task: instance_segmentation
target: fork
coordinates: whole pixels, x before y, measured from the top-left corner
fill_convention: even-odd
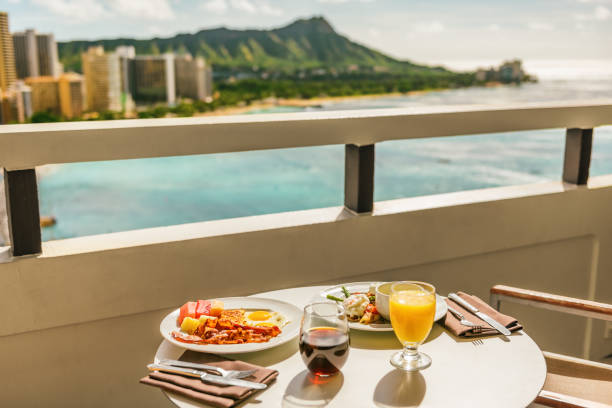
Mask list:
[[[247,377],[255,373],[256,370],[226,370],[219,367],[208,365],[196,363],[192,363],[183,361],[167,359],[161,359],[158,364],[165,365],[169,365],[177,367],[191,368],[210,371],[215,371],[223,377],[228,378],[234,378],[238,379]]]
[[[476,339],[472,341],[472,344],[476,346],[480,345],[484,345],[484,341],[483,343],[482,339]]]
[[[475,333],[481,331],[482,327],[481,325],[475,324],[469,321],[459,312],[450,306],[448,306],[448,310],[458,319],[459,319],[461,324],[467,327],[472,327]]]

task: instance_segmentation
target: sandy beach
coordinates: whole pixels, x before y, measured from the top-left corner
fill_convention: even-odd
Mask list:
[[[220,116],[242,114],[255,110],[268,109],[280,106],[287,107],[296,107],[303,108],[316,106],[320,106],[352,100],[370,100],[382,98],[388,98],[408,96],[415,96],[434,91],[448,90],[448,87],[443,89],[430,89],[426,90],[412,91],[405,93],[396,92],[390,93],[345,96],[329,97],[330,96],[306,99],[298,98],[291,98],[287,99],[281,98],[268,98],[264,100],[252,102],[251,104],[242,106],[226,107],[220,108],[214,111],[210,112],[195,113],[194,116]]]

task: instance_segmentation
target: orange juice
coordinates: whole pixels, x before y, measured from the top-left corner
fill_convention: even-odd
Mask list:
[[[419,344],[426,339],[432,327],[434,319],[436,307],[436,302],[435,293],[431,293],[415,285],[408,284],[405,289],[394,292],[391,296],[389,305],[391,322],[397,337],[403,345],[412,344]]]

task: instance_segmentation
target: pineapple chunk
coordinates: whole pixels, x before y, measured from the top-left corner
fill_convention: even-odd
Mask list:
[[[199,319],[201,325],[204,325],[208,327],[215,328],[217,323],[218,318],[210,316],[202,315]]]
[[[185,317],[181,325],[181,330],[191,335],[194,334],[194,333],[200,324],[200,320],[189,317]]]
[[[210,316],[218,317],[223,311],[224,309],[224,304],[222,301],[214,299],[215,300],[212,300],[210,312],[209,311]]]

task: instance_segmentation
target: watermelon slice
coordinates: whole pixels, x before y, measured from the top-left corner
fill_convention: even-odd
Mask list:
[[[180,309],[179,317],[178,318],[177,323],[180,327],[185,317],[190,317],[195,319],[196,315],[197,302],[186,302]]]

